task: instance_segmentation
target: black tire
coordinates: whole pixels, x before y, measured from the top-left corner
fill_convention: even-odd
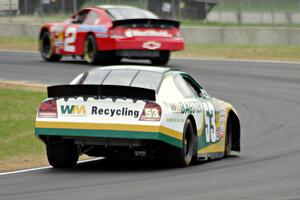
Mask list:
[[[232,145],[232,127],[231,118],[229,117],[227,121],[226,133],[225,144],[224,157],[230,157]]]
[[[53,52],[53,48],[52,46],[49,32],[45,31],[47,32],[43,32],[40,39],[40,52],[43,59],[50,62],[55,62],[59,61],[62,57],[61,55],[55,54]]]
[[[72,168],[76,166],[79,157],[79,153],[76,145],[72,144],[74,143],[70,141],[58,141],[60,142],[49,144],[47,146],[47,155],[49,163],[54,168]]]
[[[160,51],[160,53],[159,57],[152,58],[150,59],[151,63],[151,64],[156,65],[167,65],[168,61],[169,63],[170,55],[170,51]]]
[[[195,142],[195,131],[193,126],[190,120],[188,118],[185,123],[183,134],[183,140],[182,142],[183,148],[177,148],[173,146],[169,146],[164,149],[161,155],[162,155],[162,162],[168,166],[179,167],[185,167],[191,164],[192,158],[193,158]]]
[[[96,40],[94,36],[90,34],[86,39],[84,47],[84,55],[83,57],[86,62],[93,65],[100,64],[110,64],[117,63],[122,59],[116,56],[114,51],[98,51]]]

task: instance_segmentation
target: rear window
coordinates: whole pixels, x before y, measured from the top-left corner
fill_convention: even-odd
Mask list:
[[[103,80],[108,74],[111,71],[105,70],[92,70],[84,74],[80,80],[79,80],[78,84],[101,84]]]
[[[132,70],[113,70],[115,71],[111,71],[111,72],[105,79],[103,83],[103,85],[117,85],[130,86],[130,84],[133,78],[134,78],[138,71]]]
[[[132,83],[131,86],[136,87],[146,88],[150,89],[157,90],[162,78],[162,74],[160,73],[151,72],[147,71],[140,71],[135,78]]]
[[[122,8],[110,8],[106,10],[112,19],[113,20],[117,20],[134,19],[145,18],[158,19],[158,17],[154,14],[146,10],[139,9],[137,8],[124,7]]]
[[[91,70],[91,71],[84,74],[78,82],[78,84],[85,84],[108,85],[117,85],[137,87],[143,88],[150,89],[157,91],[161,81],[163,77],[163,74],[158,72],[146,71],[122,69],[118,70]]]

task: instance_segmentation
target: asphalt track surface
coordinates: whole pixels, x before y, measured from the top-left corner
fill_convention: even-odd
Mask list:
[[[148,162],[125,162],[121,161],[113,162],[102,160],[82,164],[71,170],[44,169],[36,171],[0,176],[0,200],[15,199],[25,200],[82,199],[88,200],[93,199],[120,199],[124,200],[141,199],[145,200],[152,199],[196,200],[203,199],[246,199],[295,200],[300,199],[300,64],[220,61],[172,60],[170,66],[182,69],[192,74],[211,95],[230,102],[235,106],[240,116],[242,131],[242,151],[240,155],[226,159],[208,162],[180,169],[163,168]],[[37,53],[10,53],[0,52],[0,79],[26,80],[50,84],[59,83],[66,83],[79,73],[90,69],[91,67],[80,62],[65,61],[61,63],[47,63],[42,61]]]

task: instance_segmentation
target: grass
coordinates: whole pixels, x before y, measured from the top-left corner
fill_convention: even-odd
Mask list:
[[[217,45],[209,44],[205,45],[195,44],[187,44],[185,51],[178,52],[174,53],[174,57],[197,58],[205,58],[239,59],[243,59],[266,60],[291,61],[300,61],[300,46],[268,45],[270,46],[246,45]],[[36,39],[28,38],[0,38],[0,50],[11,50],[34,51],[38,51],[38,42]]]
[[[38,40],[35,38],[23,37],[25,38],[14,38],[4,37],[0,37],[0,49],[3,50],[10,50],[27,51],[37,51],[38,49]]]
[[[245,23],[241,24],[235,23],[215,22],[208,22],[204,20],[188,20],[184,19],[179,21],[181,22],[181,27],[221,27],[253,27],[272,28],[284,27],[291,28],[300,28],[300,24],[278,24],[280,23],[272,24],[249,24]]]
[[[252,45],[206,45],[188,44],[185,51],[180,52],[176,52],[174,55],[177,57],[192,58],[214,59],[218,58],[223,59],[237,59],[258,60],[266,60],[289,61],[300,61],[300,46],[289,46],[279,45],[281,46],[273,45],[264,46]]]
[[[300,8],[299,0],[248,0],[221,0],[213,9],[213,11],[218,12],[237,12],[241,11],[248,12],[272,12],[270,11],[279,12],[299,12]]]
[[[34,135],[34,121],[37,109],[42,100],[46,98],[46,92],[33,91],[17,88],[8,88],[2,85],[0,88],[0,108],[1,112],[0,121],[1,126],[0,127],[0,171],[5,171],[35,165],[46,164],[44,145]]]

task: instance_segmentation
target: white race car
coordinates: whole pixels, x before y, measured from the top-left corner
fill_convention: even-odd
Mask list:
[[[165,163],[174,166],[187,166],[193,161],[225,157],[229,156],[231,151],[240,151],[240,123],[235,110],[230,104],[212,97],[187,73],[177,70],[167,68],[144,66],[110,66],[108,67],[98,67],[79,75],[68,85],[61,85],[48,87],[48,97],[41,105],[37,113],[35,133],[46,145],[48,159],[50,164],[56,168],[75,167],[80,154],[86,154],[90,156],[107,158],[145,156],[159,159]]]

